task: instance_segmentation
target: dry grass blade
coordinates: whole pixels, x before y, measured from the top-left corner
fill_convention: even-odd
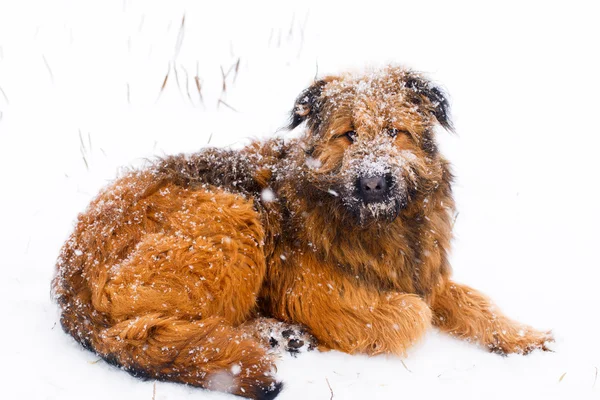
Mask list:
[[[221,64],[220,68],[222,76],[222,93],[225,93],[227,90],[227,86],[226,81],[227,75],[224,70],[222,65]]]
[[[196,62],[196,74],[194,77],[195,84],[198,92],[199,97],[201,104],[203,104],[204,105],[201,82],[199,76],[199,62]]]
[[[194,103],[191,96],[189,88],[189,75],[187,69],[182,65],[181,67],[185,74],[186,79],[185,86],[186,90],[186,94],[191,104],[194,105]]]
[[[52,82],[54,83],[54,76],[51,68],[45,56],[46,55],[42,55],[43,60],[46,67],[48,71]]]
[[[194,78],[199,97],[201,103],[204,104],[202,93],[201,84],[201,83],[199,78],[197,74]]]
[[[274,28],[271,28],[271,29],[268,41],[268,45],[270,48],[272,40],[274,32]]]
[[[231,73],[235,66],[235,63],[230,66],[225,74],[225,78],[229,77],[230,73]]]
[[[454,228],[454,226],[458,217],[460,213],[458,212],[457,212],[454,217],[453,220],[452,224],[452,228]]]
[[[293,38],[293,34],[295,22],[295,13],[293,13],[292,18],[290,25],[290,27],[288,33],[288,40],[292,38]]]
[[[173,69],[176,83],[180,94],[182,93],[179,79],[178,75],[178,71],[177,66],[173,65]]]
[[[185,13],[182,18],[182,20],[178,34],[176,42],[175,51],[173,59],[175,60],[177,57],[181,49],[184,37],[185,27],[185,17],[186,19]]]
[[[86,153],[86,149],[82,136],[81,130],[78,130],[80,142],[80,152],[82,156],[82,158],[87,170],[89,171],[89,165],[87,159]]]
[[[402,360],[400,360],[405,369],[409,372],[412,373],[412,372],[407,366],[404,361],[405,360],[400,359]]]
[[[1,86],[0,89],[0,93],[4,98],[7,104],[10,104],[10,102],[6,94],[2,88]]]
[[[167,74],[166,74],[161,87],[160,91],[162,94],[162,92],[165,88],[168,81],[169,76],[171,68],[171,64],[169,63]]]
[[[278,33],[277,48],[280,48],[281,46],[281,41],[282,33],[281,29],[278,29]]]
[[[568,372],[564,372],[560,377],[558,381],[560,383],[564,378],[567,373]]]
[[[142,14],[141,17],[140,23],[138,27],[138,32],[141,32],[145,22],[145,14]]]
[[[153,387],[153,389],[152,400],[156,400],[156,382],[154,382]]]
[[[207,144],[210,144],[213,136],[213,135],[212,131],[207,142]]]
[[[234,108],[221,99],[219,99],[218,102],[217,106],[220,106],[218,105],[222,104],[228,108],[235,112],[240,112]]]
[[[305,31],[308,20],[310,13],[309,11],[308,11],[305,16],[303,23],[299,26],[299,30],[302,38],[304,38]]]
[[[333,399],[334,395],[334,393],[330,384],[327,378],[326,377],[326,381],[329,388],[331,394],[330,399],[331,400]]]
[[[595,369],[595,374],[594,381],[592,387],[593,388],[595,387],[598,376],[598,367],[594,367]]]
[[[166,74],[160,89],[157,101],[159,100],[167,84],[171,69],[171,63],[169,63],[168,66],[168,70]]]
[[[237,62],[235,64],[234,72],[233,83],[235,83],[239,72],[240,63],[241,59],[242,58],[238,57]]]
[[[231,65],[227,70],[227,72],[226,73],[222,65],[220,66],[222,77],[223,82],[222,93],[226,92],[227,88],[227,79],[232,72],[233,71],[234,72],[233,83],[235,83],[239,70],[240,63],[241,59],[242,58],[238,57],[236,62]]]
[[[78,133],[80,141],[80,149],[85,149],[85,145],[83,140],[81,131],[79,128]]]

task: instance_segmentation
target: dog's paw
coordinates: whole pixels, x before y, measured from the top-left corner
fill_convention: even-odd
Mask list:
[[[552,351],[549,343],[554,342],[554,338],[551,332],[542,332],[534,330],[530,328],[523,328],[510,334],[503,332],[496,335],[493,342],[488,345],[489,348],[492,352],[503,355],[514,354],[520,354],[525,355],[530,353],[535,350]]]
[[[303,352],[313,350],[316,348],[317,342],[315,338],[311,335],[301,326],[282,323],[278,326],[273,326],[269,333],[269,343],[272,349],[276,351],[286,351],[294,355]]]
[[[272,318],[257,318],[245,323],[240,327],[245,336],[251,336],[259,340],[266,348],[269,353],[279,353],[288,352],[294,355],[303,352],[313,350],[317,348],[317,339],[311,335],[306,328],[300,325],[289,324]]]
[[[298,353],[315,349],[317,342],[315,338],[307,332],[305,328],[299,325],[290,324],[275,320],[265,320],[259,327],[259,334],[263,341],[268,343],[271,352],[282,352],[286,351],[294,355]]]

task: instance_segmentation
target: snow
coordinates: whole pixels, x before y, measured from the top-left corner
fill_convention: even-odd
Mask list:
[[[268,203],[272,202],[276,200],[276,196],[272,189],[268,189],[270,188],[266,188],[262,190],[261,195],[261,200],[266,203]]]
[[[239,375],[239,374],[241,371],[241,366],[238,364],[236,364],[231,367],[231,373],[235,376]]]
[[[313,157],[307,157],[306,162],[306,164],[309,168],[314,169],[318,169],[321,167],[321,163],[320,160],[312,158]]]
[[[475,399],[536,398],[599,398],[600,384],[596,379],[600,361],[598,305],[600,264],[597,254],[600,223],[597,156],[600,140],[597,120],[600,90],[597,9],[593,2],[575,1],[568,6],[544,2],[503,2],[501,6],[437,1],[329,5],[323,2],[268,3],[244,2],[207,6],[198,1],[0,1],[0,207],[2,211],[0,305],[3,317],[3,397],[19,399],[131,399],[227,399],[225,395],[169,383],[136,380],[85,351],[60,329],[56,305],[51,302],[49,290],[58,251],[72,229],[74,219],[97,192],[125,166],[140,166],[147,158],[199,149],[207,145],[241,147],[252,138],[298,135],[282,130],[295,98],[314,77],[396,61],[425,72],[450,93],[457,136],[440,131],[441,150],[454,166],[457,210],[452,261],[455,278],[489,294],[506,314],[540,329],[552,329],[557,339],[553,353],[500,357],[432,330],[404,359],[314,352],[282,356],[276,372],[286,386],[280,399],[345,399],[410,397]],[[199,95],[195,75],[203,91]]]

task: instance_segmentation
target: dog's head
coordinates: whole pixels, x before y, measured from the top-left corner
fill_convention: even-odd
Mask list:
[[[304,152],[307,180],[311,186],[338,204],[344,213],[362,225],[377,221],[392,221],[415,200],[433,190],[439,185],[443,172],[443,161],[439,156],[433,133],[436,123],[451,131],[448,101],[441,89],[433,85],[421,75],[399,67],[389,67],[358,76],[352,75],[331,76],[315,82],[300,94],[292,112],[291,129],[306,121],[307,130],[301,141]]]

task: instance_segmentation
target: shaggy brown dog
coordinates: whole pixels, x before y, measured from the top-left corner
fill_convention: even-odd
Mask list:
[[[448,258],[453,210],[449,164],[438,152],[432,131],[437,123],[451,130],[447,101],[441,90],[418,74],[402,68],[390,67],[362,75],[331,76],[314,83],[299,96],[292,114],[292,129],[306,121],[307,129],[298,140],[257,142],[240,151],[208,149],[192,155],[168,157],[141,171],[130,172],[105,189],[79,217],[76,229],[61,251],[53,291],[62,311],[61,324],[78,342],[136,376],[180,382],[256,399],[274,398],[282,387],[273,377],[274,361],[263,341],[266,317],[307,327],[321,347],[348,352],[403,354],[432,324],[454,336],[476,342],[497,353],[526,353],[544,346],[551,336],[515,322],[501,314],[483,294],[451,280]],[[302,344],[297,331],[288,329],[283,334],[292,349]]]

